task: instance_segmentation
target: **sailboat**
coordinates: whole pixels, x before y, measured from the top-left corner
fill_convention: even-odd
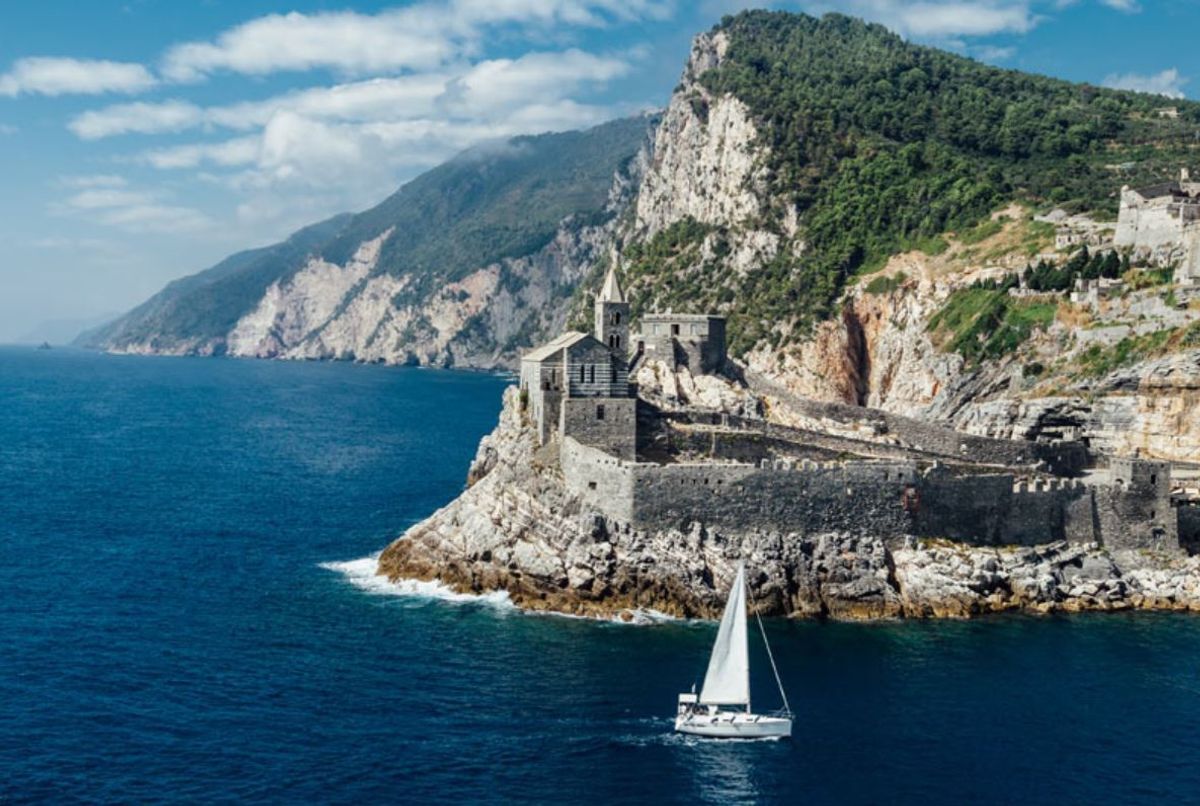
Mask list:
[[[675,725],[676,732],[715,738],[782,738],[791,736],[792,716],[761,621],[759,625],[783,703],[783,710],[767,715],[756,714],[751,711],[750,698],[745,569],[743,562],[739,567],[726,604],[701,691],[680,694]]]

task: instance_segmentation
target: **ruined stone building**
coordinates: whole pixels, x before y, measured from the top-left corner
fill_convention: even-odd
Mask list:
[[[1191,181],[1189,171],[1183,169],[1179,180],[1136,189],[1122,187],[1118,224],[1114,240],[1116,246],[1131,249],[1134,257],[1161,266],[1175,265],[1175,283],[1186,284],[1200,282],[1200,182]]]

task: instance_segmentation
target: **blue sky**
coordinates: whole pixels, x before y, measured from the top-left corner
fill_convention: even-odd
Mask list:
[[[36,4],[4,0],[0,22],[0,342],[13,341],[49,320],[84,320],[128,309],[174,278],[205,268],[233,251],[276,241],[305,223],[370,206],[410,178],[477,141],[514,134],[576,128],[665,103],[680,74],[691,36],[749,4],[717,0],[426,0],[411,3],[232,0],[42,1]],[[1200,0],[800,0],[769,5],[817,13],[838,10],[884,23],[908,37],[1000,65],[1072,79],[1191,97],[1200,91],[1200,69],[1194,57]]]

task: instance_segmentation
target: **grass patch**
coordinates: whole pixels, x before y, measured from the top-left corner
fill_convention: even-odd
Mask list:
[[[1005,221],[998,219],[989,219],[979,223],[974,227],[959,234],[958,239],[962,244],[971,245],[977,244],[1001,232]]]
[[[1161,330],[1151,333],[1126,337],[1116,344],[1108,347],[1092,345],[1080,355],[1078,377],[1102,377],[1122,367],[1179,350],[1200,348],[1200,322],[1181,327]]]
[[[944,348],[962,355],[969,363],[976,364],[983,360],[999,358],[1013,353],[1038,329],[1046,329],[1054,320],[1058,307],[1056,302],[1012,299],[1005,290],[973,287],[959,290],[953,293],[943,308],[931,318],[928,328]]]
[[[1122,278],[1126,283],[1128,288],[1135,291],[1158,286],[1172,284],[1175,269],[1169,267],[1165,268],[1145,269],[1132,269],[1125,272]]]
[[[865,292],[872,294],[886,294],[897,290],[908,278],[902,271],[893,275],[885,276],[877,276],[873,278],[865,285]]]

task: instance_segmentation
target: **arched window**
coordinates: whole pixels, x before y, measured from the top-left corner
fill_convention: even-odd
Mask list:
[[[615,325],[619,325],[621,322],[621,315],[619,311],[613,311],[611,318],[611,324]]]
[[[585,367],[581,364],[579,367],[579,382],[584,384],[585,380]]]

